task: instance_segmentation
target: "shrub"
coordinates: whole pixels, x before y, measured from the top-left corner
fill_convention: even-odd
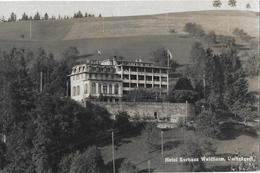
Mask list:
[[[69,173],[101,173],[103,172],[104,164],[101,154],[100,150],[97,147],[93,146],[91,147],[90,147],[84,152],[80,154],[81,153],[77,153],[72,160],[72,161]]]
[[[119,169],[119,173],[137,173],[138,171],[136,167],[133,163],[126,160],[124,160],[121,165]]]
[[[186,25],[184,27],[184,31],[187,32],[193,36],[201,37],[205,35],[205,32],[202,28],[202,26],[195,23],[186,23]]]
[[[118,130],[126,132],[124,131],[127,131],[129,128],[130,130],[131,124],[129,120],[130,117],[129,116],[127,113],[128,112],[118,112],[118,114],[116,114],[116,117],[115,126]]]

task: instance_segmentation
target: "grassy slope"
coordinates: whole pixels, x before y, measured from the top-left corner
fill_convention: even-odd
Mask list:
[[[183,26],[188,22],[194,22],[202,25],[207,32],[213,30],[219,34],[225,34],[230,35],[234,27],[242,28],[251,35],[257,36],[258,26],[258,16],[254,12],[230,11],[204,11],[200,12],[187,12],[145,16],[123,17],[89,18],[67,20],[55,21],[36,21],[32,22],[32,41],[29,41],[30,22],[26,21],[11,23],[0,23],[0,49],[9,49],[13,47],[28,47],[34,50],[40,47],[46,48],[49,52],[53,52],[58,58],[65,48],[72,46],[77,46],[82,54],[96,53],[96,49],[101,49],[106,56],[121,55],[131,59],[142,58],[149,61],[151,54],[156,48],[164,46],[170,49],[173,53],[175,59],[180,63],[188,63],[189,51],[192,44],[195,40],[194,38],[183,38],[181,35]],[[168,30],[174,28],[179,34],[170,34]],[[104,33],[103,30],[103,22],[104,24]],[[23,34],[24,38],[21,37]]]
[[[32,22],[32,39],[40,41],[49,40],[70,40],[91,38],[120,37],[142,35],[169,35],[169,29],[174,28],[176,31],[181,32],[184,25],[188,22],[194,22],[202,25],[205,30],[208,31],[214,30],[216,33],[221,34],[230,35],[233,29],[237,27],[243,29],[252,36],[257,36],[259,28],[258,23],[258,17],[256,13],[244,11],[203,11],[199,12],[191,12],[173,13],[156,15],[125,17],[116,17],[94,18],[88,18],[67,20],[55,21],[36,21]],[[21,21],[23,22],[9,23],[0,23],[0,39],[17,40],[29,40],[29,30],[30,26],[28,21]],[[19,36],[25,35],[24,39]],[[103,30],[103,25],[104,27],[104,33]]]
[[[116,147],[115,153],[116,167],[120,167],[120,165],[123,159],[127,159],[132,162],[137,166],[139,170],[146,170],[148,165],[147,162],[149,158],[151,161],[151,169],[156,172],[173,172],[171,171],[179,172],[183,171],[181,166],[176,163],[165,163],[161,161],[161,152],[160,147],[152,152],[151,151],[148,155],[147,151],[145,139],[143,132],[142,134],[135,137],[125,139],[120,142]],[[233,154],[238,151],[245,156],[249,156],[252,152],[259,153],[258,146],[258,138],[251,137],[246,135],[241,135],[236,138],[228,140],[213,140],[217,148],[216,154]],[[164,133],[164,157],[177,157],[182,151],[178,148],[181,146],[183,139],[188,138],[194,136],[194,132],[178,129],[174,129]],[[111,144],[101,148],[102,153],[105,163],[111,163],[112,159]],[[230,166],[230,162],[206,162],[206,167],[217,166]],[[167,148],[167,143],[170,144]],[[117,138],[115,135],[115,139]]]

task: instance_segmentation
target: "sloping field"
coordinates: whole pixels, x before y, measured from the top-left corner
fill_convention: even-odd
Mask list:
[[[202,25],[206,31],[210,31],[214,30],[216,33],[221,34],[230,35],[235,27],[243,29],[252,36],[258,36],[259,26],[259,17],[257,13],[246,11],[201,11],[199,12],[189,12],[173,13],[157,15],[122,17],[87,18],[79,19],[62,20],[52,21],[32,21],[31,26],[31,30],[32,40],[40,41],[49,40],[69,40],[91,38],[123,37],[128,36],[153,35],[170,35],[169,30],[174,29],[178,32],[182,32],[183,26],[188,22],[194,22]],[[19,21],[21,22],[7,23],[0,23],[0,39],[7,40],[30,40],[30,22],[26,21]]]
[[[169,49],[172,53],[175,60],[182,64],[188,63],[192,44],[196,41],[194,38],[185,38],[175,35],[151,35],[149,36],[142,36],[106,38],[94,38],[70,40],[58,41],[43,41],[39,42],[35,41],[32,42],[28,41],[0,41],[0,49],[10,49],[14,47],[24,48],[28,48],[34,51],[36,51],[40,46],[50,52],[54,53],[55,57],[59,59],[62,53],[67,48],[71,46],[76,46],[79,50],[81,54],[97,54],[97,49],[101,50],[102,54],[106,57],[100,56],[97,58],[106,58],[112,56],[123,56],[129,59],[134,59],[141,58],[147,61],[151,60],[152,54],[153,51],[161,47],[165,47]]]
[[[44,48],[49,52],[54,53],[55,57],[59,58],[64,49],[71,46],[76,46],[79,50],[81,54],[95,54],[99,48],[106,57],[110,56],[119,55],[131,59],[143,58],[145,60],[150,60],[153,51],[161,47],[165,47],[173,52],[173,58],[182,64],[189,63],[190,49],[196,38],[190,38],[183,35],[183,26],[188,22],[200,23],[207,32],[213,30],[218,34],[230,35],[235,27],[243,29],[250,35],[256,37],[258,36],[259,25],[258,22],[259,16],[257,13],[246,11],[201,11],[199,12],[188,12],[141,16],[121,17],[88,18],[52,21],[24,21],[5,23],[0,23],[0,49],[5,50],[13,47],[22,48],[29,48],[34,51],[40,47]],[[177,33],[173,34],[168,31],[173,28]]]

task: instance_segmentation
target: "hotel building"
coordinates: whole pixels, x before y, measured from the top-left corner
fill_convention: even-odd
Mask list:
[[[92,61],[88,61],[84,64],[77,65],[72,68],[72,73],[68,76],[70,77],[71,97],[73,99],[80,102],[84,102],[86,98],[92,100],[90,99],[104,98],[103,102],[104,101],[119,101],[122,97],[122,81],[115,72],[115,68],[113,66],[105,65],[101,65],[99,61],[95,61],[91,60]]]
[[[167,67],[163,67],[154,65],[153,63],[143,62],[140,59],[133,61],[117,60],[114,59],[110,59],[102,61],[101,64],[104,65],[114,66],[116,70],[116,74],[118,74],[122,81],[123,85],[123,94],[127,94],[132,90],[138,88],[143,88],[152,89],[156,90],[160,92],[160,94],[165,95],[168,93],[169,85],[169,68]]]
[[[71,97],[73,100],[84,102],[85,100],[98,99],[104,101],[110,101],[114,102],[119,101],[132,90],[142,88],[153,90],[158,92],[162,96],[167,95],[169,88],[169,68],[157,66],[152,63],[144,62],[140,60],[133,61],[117,60],[114,58],[101,61],[90,60],[83,64],[77,65],[72,68],[72,73],[68,76],[70,77]]]

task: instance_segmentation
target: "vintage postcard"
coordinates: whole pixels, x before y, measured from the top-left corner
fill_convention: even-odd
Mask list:
[[[259,32],[260,20],[260,0],[165,0],[121,1],[115,0],[97,1],[0,1],[0,173],[150,173],[183,172],[242,172],[247,171],[256,172],[260,170],[259,134],[260,96],[259,82],[260,66]]]

